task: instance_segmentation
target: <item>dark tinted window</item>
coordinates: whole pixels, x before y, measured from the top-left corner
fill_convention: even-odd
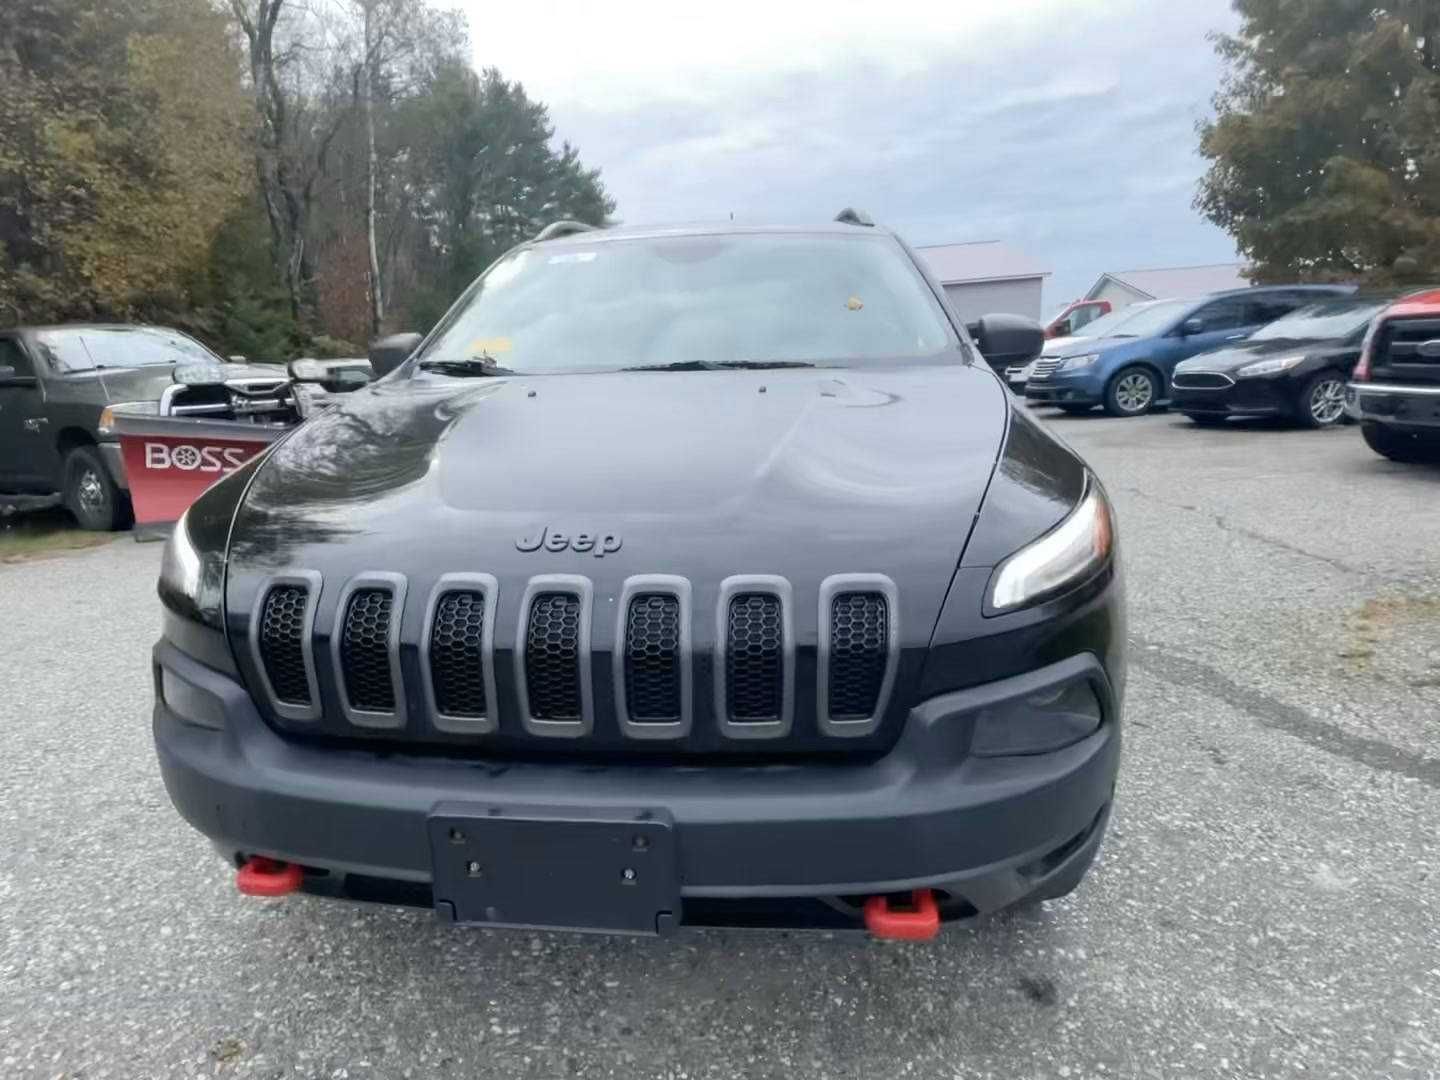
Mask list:
[[[16,341],[12,339],[0,339],[0,367],[13,367],[17,376],[25,376],[33,373],[29,359]]]
[[[459,362],[486,356],[505,369],[527,373],[620,369],[680,364],[925,357],[939,353],[955,342],[938,302],[903,249],[891,237],[754,233],[554,242],[516,251],[498,262],[452,312],[418,360]]]
[[[1305,302],[1302,297],[1291,294],[1279,294],[1254,298],[1249,302],[1250,312],[1248,318],[1249,324],[1262,324],[1271,322],[1284,316],[1295,310]]]
[[[1240,328],[1249,324],[1248,302],[1237,299],[1222,299],[1210,303],[1197,310],[1191,317],[1202,322],[1202,332],[1214,332]]]

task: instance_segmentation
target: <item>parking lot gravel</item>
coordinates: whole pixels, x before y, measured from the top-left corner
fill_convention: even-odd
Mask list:
[[[1099,865],[1077,893],[1029,915],[1003,916],[925,944],[881,943],[850,935],[687,932],[661,941],[447,929],[424,913],[352,907],[300,897],[264,902],[238,896],[225,866],[170,808],[150,748],[148,650],[159,629],[154,587],[160,548],[121,539],[100,548],[0,567],[0,1077],[310,1077],[707,1078],[1440,1076],[1440,469],[1394,465],[1370,454],[1353,428],[1308,433],[1259,424],[1204,431],[1168,413],[1130,420],[1043,417],[1093,463],[1116,501],[1130,590],[1132,651],[1125,752],[1115,816]]]

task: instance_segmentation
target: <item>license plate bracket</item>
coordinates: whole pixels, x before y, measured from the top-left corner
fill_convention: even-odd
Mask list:
[[[642,808],[606,810],[448,802],[436,805],[427,821],[437,913],[449,922],[509,927],[578,930],[654,935],[672,928],[680,914],[679,883],[673,820],[662,810]]]

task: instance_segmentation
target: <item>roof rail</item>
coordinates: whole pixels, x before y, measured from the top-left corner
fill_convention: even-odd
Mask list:
[[[867,212],[851,207],[845,207],[833,218],[837,222],[857,226],[872,227],[876,224]]]
[[[532,242],[541,242],[588,231],[594,231],[596,227],[585,223],[573,220],[560,220],[547,225],[536,236]]]

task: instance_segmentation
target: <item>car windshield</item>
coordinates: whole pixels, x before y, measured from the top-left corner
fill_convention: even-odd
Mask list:
[[[416,360],[424,368],[491,362],[501,371],[542,373],[647,368],[834,362],[850,359],[928,357],[956,343],[941,307],[902,248],[887,236],[750,233],[550,242],[522,249],[501,258],[454,308]]]
[[[1145,337],[1167,330],[1191,303],[1183,300],[1163,300],[1134,305],[1096,320],[1086,328],[1086,336],[1101,337]],[[1118,315],[1123,317],[1117,322],[1103,328],[1099,325]]]
[[[1077,330],[1070,336],[1083,337],[1096,337],[1117,336],[1120,328],[1159,302],[1146,302],[1132,305],[1110,312],[1095,319]]]
[[[1319,340],[1345,338],[1362,330],[1389,301],[1376,299],[1359,300],[1347,298],[1317,303],[1296,310],[1270,323],[1251,335],[1251,341],[1286,339],[1295,340]]]
[[[222,359],[197,341],[177,331],[151,327],[106,327],[50,330],[38,332],[34,337],[42,353],[59,369],[70,372],[100,369],[127,368],[195,363],[224,363]]]

